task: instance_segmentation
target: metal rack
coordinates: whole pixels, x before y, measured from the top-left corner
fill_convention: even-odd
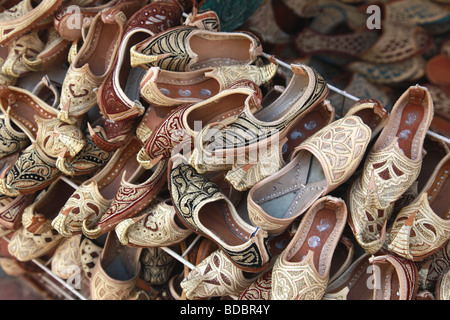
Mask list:
[[[69,283],[63,280],[53,273],[48,267],[49,261],[46,263],[37,259],[31,260],[46,273],[50,278],[63,286],[69,293],[69,294],[63,292],[64,297],[68,299],[74,299],[89,300]],[[168,247],[160,247],[162,249],[191,270],[195,268],[195,265],[194,265],[184,258],[196,244],[196,243],[201,237],[199,234],[186,249],[183,254],[180,254]],[[359,98],[354,96],[343,90],[328,84],[330,90],[343,96],[342,106],[345,102],[345,99],[349,99],[353,101],[361,100]],[[427,134],[446,143],[450,144],[450,138],[441,135],[430,130],[427,133]],[[287,63],[278,59],[274,58],[278,64],[278,65],[287,70],[291,70],[291,66]],[[65,181],[69,185],[76,189],[78,188],[78,185],[68,178],[64,176],[60,178]],[[262,56],[266,58],[274,57],[264,52]]]

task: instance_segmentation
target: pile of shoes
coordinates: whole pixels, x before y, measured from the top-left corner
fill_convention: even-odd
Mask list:
[[[69,282],[80,276],[88,288],[88,298],[96,300],[217,299],[263,300],[381,300],[450,299],[450,240],[449,188],[450,146],[427,135],[436,112],[430,90],[422,85],[407,86],[389,108],[376,97],[365,97],[338,111],[328,80],[316,67],[296,61],[283,69],[275,56],[268,56],[260,37],[248,30],[223,31],[220,14],[190,0],[96,0],[43,1],[1,1],[0,25],[2,64],[0,79],[1,166],[0,181],[1,266],[13,276],[35,271],[26,263],[45,258],[56,276]],[[340,37],[323,35],[307,28],[295,39],[302,50],[313,56],[332,48],[357,57],[365,63],[394,63],[397,58],[412,62],[430,38],[413,28],[387,27],[383,37],[367,46],[366,40],[375,40],[370,31]],[[285,1],[303,14],[314,16],[317,8],[306,1]]]
[[[318,1],[298,0],[286,0],[280,1],[264,0],[256,12],[246,21],[245,28],[259,36],[264,45],[266,51],[271,52],[284,61],[300,61],[313,67],[321,73],[329,84],[346,91],[359,98],[373,98],[383,103],[387,110],[391,109],[399,95],[411,85],[418,83],[427,87],[431,92],[435,105],[435,118],[432,125],[433,131],[449,136],[450,132],[448,128],[450,92],[447,75],[449,71],[450,8],[448,0],[385,0],[381,1],[359,0],[322,0]],[[345,113],[351,105],[351,100],[343,100],[341,95],[335,94],[328,97],[339,111]]]

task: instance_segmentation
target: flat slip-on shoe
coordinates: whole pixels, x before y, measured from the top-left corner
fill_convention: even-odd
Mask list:
[[[291,154],[297,146],[324,127],[335,121],[335,109],[326,99],[323,102],[301,115],[296,119],[294,124],[286,135],[279,143],[259,151],[257,159],[251,159],[251,163],[246,163],[246,161],[240,161],[241,163],[235,164],[227,173],[225,179],[236,189],[240,191],[246,191],[265,178],[277,172],[287,164],[290,160]]]
[[[26,207],[22,216],[22,227],[15,233],[8,246],[9,252],[20,261],[28,261],[43,256],[57,247],[64,238],[51,226],[51,222],[55,215],[55,212],[58,212],[72,192],[72,187],[61,180],[57,180],[46,190],[41,193],[30,206]]]
[[[77,274],[81,267],[80,252],[81,234],[80,234],[69,237],[63,239],[56,249],[52,257],[51,264],[51,271],[56,275],[62,279],[66,280],[73,275]]]
[[[130,48],[139,42],[163,31],[179,25],[182,15],[182,10],[178,2],[174,0],[158,0],[146,5],[137,11],[129,18],[121,39],[117,55],[113,64],[113,68],[103,81],[97,93],[97,102],[104,119],[100,127],[104,130],[104,137],[96,135],[91,132],[98,146],[105,150],[113,151],[122,146],[129,136],[134,134],[135,122],[145,111],[145,106],[140,102],[139,83],[145,72],[143,68],[132,66],[130,62]]]
[[[320,300],[325,293],[328,283],[333,253],[339,241],[347,221],[347,209],[345,203],[342,199],[326,196],[316,201],[310,208],[301,221],[296,233],[287,247],[278,257],[274,264],[272,271],[272,280],[271,299],[276,300]]]
[[[90,178],[81,183],[71,196],[52,222],[55,229],[64,236],[68,236],[85,231],[96,225],[99,220],[109,208],[120,186],[120,182],[125,172],[125,180],[140,173],[144,170],[139,170],[139,165],[136,160],[136,155],[141,145],[135,138],[126,145],[114,152],[105,165]]]
[[[233,264],[223,250],[218,249],[202,261],[181,281],[180,285],[184,292],[188,300],[194,300],[233,295],[238,295],[255,280],[260,275],[257,273],[252,273],[246,272]]]
[[[268,236],[267,232],[251,225],[242,219],[231,202],[221,191],[217,185],[198,173],[187,163],[186,159],[179,155],[171,158],[169,165],[170,175],[169,180],[172,202],[177,214],[182,222],[191,230],[214,241],[226,254],[233,263],[239,268],[251,272],[257,272],[267,267],[271,257],[268,246]]]
[[[20,78],[26,75],[29,75],[31,71],[25,64],[23,60],[27,58],[31,60],[35,58],[45,47],[44,41],[41,37],[41,32],[37,31],[25,34],[14,40],[8,47],[8,55],[5,60],[1,68],[2,73],[14,78]]]
[[[133,46],[130,51],[132,65],[146,67],[158,66],[162,69],[174,71],[190,71],[210,67],[217,67],[223,65],[233,65],[252,64],[262,53],[262,48],[259,39],[254,35],[248,32],[219,32],[199,29],[187,26],[178,26],[160,33],[141,42]]]
[[[6,98],[5,100],[0,98],[0,109],[4,112],[0,116],[0,138],[2,142],[0,145],[0,158],[14,154],[22,150],[30,144],[30,140],[35,140],[37,133],[37,128],[38,124],[33,114],[39,116],[45,115],[45,113],[53,108],[53,116],[56,116],[56,108],[59,102],[59,92],[57,87],[45,76],[36,85],[31,92],[20,91],[25,95],[21,99],[18,93],[14,94],[15,87],[11,87],[3,88],[3,93]],[[37,108],[36,101],[42,105],[43,109]],[[26,93],[29,98],[24,98]],[[34,98],[37,98],[35,102]]]
[[[349,267],[353,261],[354,257],[354,246],[351,240],[342,235],[333,255],[330,270],[330,274],[328,283],[332,283],[337,278],[341,276]],[[259,275],[257,279],[240,294],[239,300],[271,300],[272,278],[272,268],[271,268]]]
[[[33,72],[40,72],[50,70],[56,66],[60,66],[67,62],[68,58],[68,54],[72,43],[68,41],[60,37],[60,36],[52,26],[46,31],[45,37],[44,48],[33,57],[31,59],[27,56],[23,56],[23,63],[27,69]]]
[[[139,260],[142,250],[141,248],[133,248],[121,245],[114,232],[110,232],[107,237],[104,248],[93,270],[90,285],[90,291],[92,300],[124,300],[130,298],[139,278],[141,271],[141,264]]]
[[[247,107],[253,112],[257,112],[261,107],[262,92],[255,83],[245,80],[241,80],[231,84],[229,87],[208,99],[192,104],[183,105],[170,112],[162,121],[158,127],[154,129],[138,156],[138,160],[146,169],[150,169],[156,163],[160,160],[169,158],[180,148],[190,147],[196,134],[199,130],[198,125],[203,126],[210,123],[220,122],[223,126],[232,123],[243,109]]]
[[[35,1],[31,0],[23,0],[13,7],[1,13],[0,14],[0,45],[5,45],[23,34],[34,29],[46,27],[51,25],[53,21],[51,15],[59,8],[63,1],[61,0]]]
[[[450,238],[450,202],[447,198],[450,191],[450,181],[449,177],[450,169],[450,154],[448,154],[436,167],[427,184],[415,200],[410,204],[402,208],[396,217],[389,234],[389,244],[388,249],[395,254],[414,261],[423,260],[441,248]]]
[[[63,82],[61,93],[60,111],[57,117],[65,122],[72,123],[76,122],[76,119],[82,117],[97,104],[97,91],[108,73],[112,70],[127,19],[124,13],[113,8],[109,8],[99,13],[93,20],[82,46],[74,59],[70,65]]]
[[[122,221],[126,219],[131,218],[141,213],[144,209],[150,205],[155,197],[163,188],[166,182],[167,176],[167,161],[162,161],[152,170],[143,170],[140,166],[131,177],[127,180],[124,171],[120,185],[109,208],[102,216],[95,227],[93,227],[88,231],[84,229],[85,234],[89,234],[89,237],[94,238],[113,230]]]
[[[252,113],[247,106],[233,123],[213,134],[209,142],[207,137],[217,130],[213,125],[206,125],[198,135],[195,147],[189,162],[201,173],[207,170],[214,170],[215,167],[220,168],[227,164],[229,157],[242,156],[279,142],[285,137],[287,133],[295,124],[295,120],[302,114],[312,109],[326,98],[328,91],[328,87],[324,79],[313,69],[305,65],[291,64],[293,75],[287,87],[277,99],[256,113]],[[201,166],[204,162],[208,163],[207,169]]]
[[[153,67],[148,70],[142,80],[140,86],[140,93],[143,99],[154,106],[164,108],[172,108],[189,103],[196,103],[209,98],[220,92],[229,86],[233,82],[241,80],[249,80],[260,86],[266,83],[276,75],[278,67],[277,64],[272,62],[263,66],[247,65],[220,66],[216,68],[198,69],[200,70],[181,72],[164,70],[158,67]]]
[[[249,216],[253,224],[273,234],[279,233],[286,229],[293,221],[304,213],[316,200],[332,191],[345,182],[353,175],[363,158],[371,137],[371,129],[362,122],[361,118],[354,116],[349,116],[335,121],[322,129],[297,147],[294,151],[288,164],[276,173],[264,179],[250,189],[248,197]]]
[[[383,246],[386,239],[386,224],[392,214],[395,202],[408,190],[420,174],[423,155],[423,145],[427,131],[433,117],[433,103],[430,93],[425,87],[413,86],[406,90],[395,104],[389,115],[389,119],[366,157],[361,174],[354,180],[347,193],[347,201],[349,209],[349,224],[359,244],[368,252],[374,254]]]
[[[25,149],[21,151],[13,165],[3,170],[0,174],[0,193],[13,197],[23,194],[30,194],[43,189],[52,183],[63,174],[71,176],[79,176],[92,173],[106,165],[113,154],[104,151],[100,149],[95,145],[90,137],[86,137],[86,140],[81,149],[76,155],[67,161],[65,157],[53,157],[52,154],[48,155],[49,148],[45,148],[40,145],[39,141],[34,142]],[[56,148],[61,147],[65,150],[69,147],[71,139],[65,140],[63,135],[57,135],[62,132],[50,131],[48,138],[55,138],[55,141],[43,141]],[[48,121],[60,121],[55,118]],[[58,144],[53,144],[56,140]],[[77,141],[77,144],[81,141]]]
[[[192,230],[187,228],[180,222],[170,199],[165,201],[153,203],[143,210],[140,215],[133,218],[129,218],[122,221],[115,227],[115,231],[120,242],[124,245],[138,247],[169,247],[179,243],[184,240],[192,234]]]

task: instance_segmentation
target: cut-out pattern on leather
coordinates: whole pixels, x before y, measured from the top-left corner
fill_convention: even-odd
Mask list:
[[[303,300],[321,300],[325,292],[326,286],[328,281],[328,277],[318,277],[317,272],[314,272],[315,269],[312,260],[312,255],[304,259],[302,265],[285,263],[282,259],[277,259],[273,268],[272,277],[272,288],[271,295],[273,300],[294,300],[300,298]]]
[[[399,199],[408,189],[417,178],[421,167],[421,159],[414,161],[407,159],[395,142],[382,150],[369,153],[365,163],[362,175],[356,179],[352,187],[349,198],[349,206],[351,214],[352,223],[355,231],[355,235],[363,241],[363,243],[368,243],[379,240],[381,230],[385,222],[391,216],[393,209],[393,203]]]
[[[391,242],[388,248],[393,252],[401,256],[412,260],[416,257],[422,257],[428,255],[444,245],[447,240],[450,233],[450,221],[442,219],[435,214],[428,201],[426,193],[423,193],[417,201],[403,208],[397,216],[391,231]],[[409,219],[413,221],[405,222]]]
[[[189,274],[181,283],[181,285],[188,299],[205,298],[230,295],[238,295],[248,286],[252,283],[254,279],[248,278],[245,277],[242,270],[235,266],[229,259],[222,250],[215,251],[205,259],[198,265]]]
[[[176,224],[175,219],[176,214],[173,206],[166,204],[165,202],[152,204],[142,211],[142,215],[145,217],[136,222],[132,219],[127,219],[121,222],[116,226],[115,230],[120,242],[125,245],[130,245],[140,247],[167,246],[171,246],[180,242],[187,238],[193,232],[190,230],[185,228],[181,228]]]

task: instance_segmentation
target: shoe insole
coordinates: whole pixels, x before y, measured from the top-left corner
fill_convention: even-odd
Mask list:
[[[187,101],[204,100],[209,98],[219,93],[220,89],[220,85],[215,79],[211,78],[205,78],[200,81],[195,81],[190,80],[186,81],[179,80],[177,84],[168,83],[162,82],[157,84],[159,91],[164,95],[169,98],[176,99],[183,99]]]
[[[34,116],[39,114],[28,104],[30,103],[26,102],[29,96],[20,94],[20,98],[21,100],[17,100],[11,107],[11,114],[10,112],[11,117],[18,120],[22,124],[26,123],[30,123],[37,127],[37,123]],[[7,106],[8,104],[6,100],[2,98],[2,105]],[[33,131],[29,129],[33,135],[37,135],[37,131]],[[12,120],[11,122],[14,128],[18,129]],[[23,131],[20,128],[19,131]]]
[[[101,179],[97,182],[99,190],[102,195],[105,199],[113,199],[115,196],[120,186],[123,177],[123,173],[126,172],[124,178],[127,182],[135,182],[129,179],[133,178],[137,179],[139,174],[143,169],[138,171],[140,165],[136,157],[137,152],[139,151],[140,145],[136,140],[130,141],[130,143],[122,153],[120,159],[115,159],[116,163],[113,164],[108,172],[103,172],[105,173]]]
[[[309,82],[308,77],[304,76],[294,76],[291,80],[287,87],[279,97],[272,103],[254,114],[255,118],[263,122],[270,122],[275,121],[281,118],[288,113],[292,111],[292,106],[296,103],[298,103],[298,101],[303,94]]]
[[[404,107],[401,117],[401,121],[396,135],[399,139],[398,140],[399,148],[404,152],[405,156],[411,159],[415,160],[419,156],[420,156],[418,147],[421,145],[418,140],[422,135],[417,135],[420,126],[424,117],[424,109],[422,106],[414,104],[409,104]]]
[[[65,204],[69,198],[73,193],[73,188],[65,183],[63,180],[58,180],[55,185],[50,188],[49,191],[50,192],[44,202],[40,203],[36,210],[40,213],[44,215],[47,219],[51,219],[56,217],[61,209]]]
[[[319,107],[306,114],[303,118],[302,116],[299,121],[291,128],[287,134],[287,140],[285,144],[282,148],[282,153],[284,161],[288,162],[294,149],[308,138],[324,127],[325,127],[329,120],[325,114],[325,112],[320,105]]]
[[[194,35],[189,40],[190,49],[197,55],[197,61],[195,64],[201,67],[208,67],[232,64],[243,64],[251,59],[250,53],[251,45],[251,41],[243,38],[237,39],[229,39],[218,36],[213,39]]]
[[[372,265],[369,261],[369,257],[362,259],[351,273],[348,279],[341,285],[332,289],[326,293],[335,294],[344,290],[344,287],[349,287],[349,290],[347,294],[347,300],[353,301],[354,300],[373,300],[373,282]]]
[[[287,219],[300,213],[306,211],[311,204],[322,195],[323,191],[326,186],[326,181],[322,167],[319,161],[308,152],[301,152],[286,166],[290,168],[288,172],[285,171],[282,176],[270,182],[271,190],[264,191],[264,197],[268,200],[258,201],[261,207],[266,213],[275,218],[282,219]]]
[[[327,261],[326,257],[334,253],[332,252],[326,252],[326,250],[331,250],[329,244],[327,245],[330,241],[335,241],[330,236],[336,228],[337,221],[336,218],[336,213],[332,210],[324,207],[317,211],[311,223],[306,237],[299,248],[293,248],[292,252],[289,252],[288,260],[291,262],[299,262],[303,261],[309,252],[313,251],[313,262],[316,270],[323,276],[324,276],[323,272],[325,271]]]
[[[399,300],[400,294],[399,279],[394,267],[390,264],[384,262],[374,265],[373,270],[375,281],[375,300]]]
[[[228,245],[233,246],[241,245],[250,239],[251,235],[247,230],[240,228],[239,224],[231,214],[227,203],[223,200],[213,202],[209,203],[204,206],[199,214],[199,219],[203,226],[211,231]]]

